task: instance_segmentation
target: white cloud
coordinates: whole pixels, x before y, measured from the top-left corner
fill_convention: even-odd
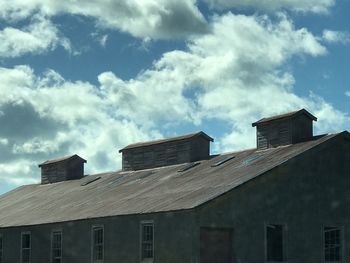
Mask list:
[[[192,123],[199,125],[208,120],[223,121],[231,127],[218,142],[218,150],[225,151],[254,146],[254,130],[250,124],[261,117],[302,108],[306,108],[319,117],[317,132],[326,132],[345,128],[350,118],[313,93],[305,97],[297,96],[293,91],[294,77],[282,67],[294,56],[317,56],[326,55],[327,51],[313,34],[304,28],[296,29],[292,22],[284,16],[280,16],[279,21],[273,22],[265,16],[249,16],[229,14],[213,18],[210,34],[193,37],[189,40],[186,51],[173,51],[166,53],[149,69],[142,71],[134,79],[123,80],[111,72],[103,72],[98,77],[99,85],[95,86],[90,83],[80,81],[72,82],[66,80],[55,71],[48,71],[42,76],[36,76],[29,66],[18,66],[14,68],[0,68],[0,109],[3,113],[0,117],[0,122],[8,124],[0,126],[0,137],[7,139],[7,143],[3,148],[6,152],[0,156],[11,160],[6,162],[1,160],[6,177],[18,179],[26,177],[38,179],[38,168],[31,165],[53,157],[76,153],[88,160],[88,171],[104,171],[118,168],[122,164],[117,150],[132,142],[141,141],[161,137],[163,132],[169,128]],[[18,171],[12,170],[13,160],[28,158],[29,172],[18,177]],[[19,116],[15,122],[11,116]],[[0,180],[5,178],[0,172]]]
[[[53,49],[59,45],[69,51],[71,49],[69,40],[61,36],[57,28],[48,20],[42,17],[36,16],[33,20],[31,24],[20,29],[15,28],[11,27],[7,27],[0,31],[0,57],[17,57],[23,55],[27,53],[42,53]]]
[[[101,46],[105,47],[108,39],[108,35],[103,35],[100,39],[100,41],[99,41],[101,45]]]
[[[325,55],[328,51],[318,42],[318,38],[304,28],[296,29],[291,21],[282,15],[278,23],[271,22],[266,16],[259,16],[251,17],[240,15],[228,14],[222,17],[216,17],[213,22],[212,29],[213,33],[194,38],[188,43],[188,51],[174,51],[166,53],[155,65],[154,69],[145,71],[132,81],[123,81],[119,79],[112,73],[101,74],[99,78],[102,87],[107,90],[116,105],[120,105],[118,112],[144,123],[150,115],[155,122],[166,123],[171,119],[197,123],[210,119],[218,119],[230,124],[232,128],[220,142],[221,150],[229,150],[254,146],[254,130],[249,124],[261,117],[306,107],[314,114],[327,117],[320,120],[317,128],[317,132],[326,132],[330,129],[342,128],[348,118],[344,113],[338,111],[323,99],[313,94],[307,97],[299,97],[293,93],[294,78],[290,73],[281,71],[281,67],[293,56],[318,56]],[[183,95],[187,92],[194,92],[194,98],[187,98]],[[148,94],[147,90],[153,93]]]
[[[350,91],[346,91],[345,94],[346,96],[350,97]]]
[[[324,30],[323,32],[322,39],[326,42],[330,43],[334,43],[349,44],[350,42],[350,35],[348,32],[336,31],[328,30]]]
[[[217,9],[234,8],[250,8],[259,9],[267,11],[272,11],[284,9],[289,9],[300,12],[326,13],[328,13],[330,7],[331,7],[335,4],[335,0],[274,0],[243,0],[245,1],[237,0],[205,0],[211,8]]]
[[[6,148],[1,149],[0,162],[0,179],[9,183],[20,183],[38,180],[39,170],[36,165],[44,160],[59,156],[76,153],[89,160],[88,167],[88,172],[114,170],[120,167],[121,162],[117,150],[132,142],[158,137],[160,133],[155,129],[149,129],[135,123],[125,116],[118,114],[116,105],[95,87],[88,83],[82,82],[70,82],[65,80],[55,72],[51,70],[42,76],[36,76],[31,68],[27,66],[18,66],[12,69],[6,68],[0,68],[0,109],[4,114],[0,117],[0,121],[7,124],[0,127],[1,141]],[[28,160],[28,162],[14,164],[19,158]],[[25,167],[30,170],[20,170]]]
[[[30,176],[32,172],[32,168],[37,165],[27,160],[19,159],[16,160],[16,161],[4,164],[0,163],[0,180],[17,186],[25,184],[36,183],[37,181],[36,179]]]
[[[131,34],[137,37],[167,38],[178,37],[185,37],[190,34],[202,33],[206,31],[206,22],[203,16],[197,7],[195,0],[131,0],[127,1],[121,0],[114,1],[106,0],[97,0],[87,1],[83,0],[71,1],[41,0],[16,0],[12,1],[0,0],[0,14],[3,18],[15,20],[27,17],[38,10],[43,14],[48,16],[52,16],[64,13],[81,15],[96,18],[100,26],[117,29]]]
[[[98,43],[103,47],[106,47],[107,42],[109,37],[109,35],[105,34],[103,34],[103,35],[98,32],[93,32],[92,34],[91,32],[91,37]]]
[[[4,138],[0,138],[0,145],[7,145],[8,143],[8,139]]]

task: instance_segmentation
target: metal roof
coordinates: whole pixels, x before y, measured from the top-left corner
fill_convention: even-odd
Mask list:
[[[59,158],[48,160],[38,165],[40,167],[44,165],[56,163],[69,160],[76,158],[81,159],[84,163],[88,162],[86,160],[75,154],[73,155],[67,156]]]
[[[179,136],[175,137],[168,138],[157,140],[150,141],[131,144],[118,151],[121,152],[127,149],[137,148],[142,147],[160,144],[165,143],[172,142],[189,139],[194,137],[201,136],[208,140],[209,141],[214,141],[214,139],[202,131],[198,131],[200,132],[195,132]]]
[[[258,124],[262,124],[268,122],[282,119],[294,117],[298,115],[303,114],[307,115],[311,120],[316,121],[317,121],[317,118],[305,109],[300,109],[300,110],[289,112],[284,114],[276,115],[271,117],[265,118],[263,118],[253,123],[252,124],[253,127],[257,126]]]
[[[349,138],[349,132],[342,132],[318,137],[311,141],[264,150],[252,149],[238,152],[219,155],[215,156],[209,160],[203,160],[197,165],[183,172],[178,171],[189,164],[182,164],[138,171],[121,171],[92,175],[91,178],[101,177],[88,184],[84,184],[89,178],[42,185],[38,184],[23,186],[5,194],[0,197],[0,227],[8,227],[43,224],[102,217],[170,211],[194,208],[211,200],[227,192],[307,151],[336,137],[345,136]],[[216,167],[211,166],[228,156],[236,156]]]

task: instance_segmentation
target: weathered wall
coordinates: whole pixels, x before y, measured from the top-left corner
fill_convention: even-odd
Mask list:
[[[269,122],[263,123],[257,125],[257,148],[262,149],[280,146],[305,141],[313,137],[313,122],[307,115],[301,114],[303,115],[296,116],[292,118],[288,118],[279,120],[274,120]]]
[[[233,228],[234,233],[233,246],[233,253],[237,262],[259,263],[264,262],[265,254],[264,223],[287,224],[287,252],[288,262],[302,263],[301,262],[315,263],[323,262],[323,226],[344,226],[345,232],[345,246],[344,251],[350,251],[350,190],[350,142],[341,138],[332,144],[322,145],[294,159],[274,170],[243,185],[223,196],[198,208],[198,226]],[[346,253],[342,262],[350,262],[350,254]],[[199,251],[197,242],[195,251]],[[199,231],[196,235],[198,240]]]
[[[63,229],[63,247],[64,263],[90,263],[91,249],[91,226],[104,224],[105,233],[105,263],[119,262],[128,263],[139,262],[140,252],[140,221],[153,219],[155,228],[155,263],[199,262],[199,235],[200,227],[234,228],[233,251],[236,262],[243,263],[264,263],[265,253],[265,223],[285,224],[287,228],[287,251],[289,263],[315,263],[323,262],[323,246],[322,239],[324,226],[344,225],[345,251],[350,251],[350,197],[350,141],[338,136],[267,173],[238,187],[234,190],[194,210],[144,215],[135,215],[86,220],[73,223],[55,224],[20,228],[0,229],[0,233],[4,235],[4,263],[19,263],[20,231],[31,231],[33,240],[32,249],[32,263],[49,263],[51,230]],[[342,262],[350,262],[350,253],[345,253]]]
[[[117,262],[130,263],[140,263],[140,222],[144,220],[154,220],[155,241],[155,262],[165,262],[169,263],[188,262],[194,262],[192,258],[192,231],[195,229],[194,224],[194,217],[192,212],[169,212],[169,213],[115,217],[86,220],[68,223],[46,225],[4,229],[0,229],[0,233],[4,234],[4,263],[16,263],[20,262],[20,243],[21,231],[31,231],[32,239],[32,263],[46,263],[50,262],[50,249],[51,243],[50,239],[52,230],[62,229],[63,233],[63,263],[86,263],[91,262],[91,228],[95,225],[103,225],[105,236],[105,263],[113,263]]]
[[[44,184],[52,183],[56,182],[65,181],[67,177],[67,173],[66,164],[62,162],[63,163],[55,163],[47,165],[43,165],[41,168],[41,183]]]
[[[292,143],[296,143],[308,140],[308,139],[312,138],[313,134],[313,121],[309,119],[306,115],[301,115],[293,119],[292,126]]]
[[[277,120],[270,123],[262,124],[257,126],[257,148],[262,149],[274,147],[281,145],[287,145],[292,143],[292,123],[290,119]]]
[[[209,157],[209,141],[201,136],[197,136],[197,137],[179,141],[174,141],[142,147],[123,150],[122,164],[123,170],[138,170],[177,164],[191,162],[210,158]]]
[[[83,177],[84,175],[84,163],[81,159],[75,158],[76,159],[67,160],[55,163],[53,163],[42,165],[41,170],[41,183],[44,184],[59,182],[68,180],[79,179]]]
[[[191,157],[190,161],[192,162],[200,160],[204,160],[209,159],[210,155],[210,142],[206,139],[202,137],[198,137],[191,141]]]

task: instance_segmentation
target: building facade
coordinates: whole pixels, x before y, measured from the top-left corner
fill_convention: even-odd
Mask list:
[[[312,123],[316,118],[304,110],[264,119],[252,124],[257,127],[257,148],[213,156],[209,155],[209,144],[213,139],[202,132],[151,142],[130,145],[121,150],[123,157],[123,170],[114,172],[85,176],[81,176],[81,166],[87,161],[75,155],[46,162],[40,165],[43,173],[41,184],[20,187],[0,197],[0,263],[58,263],[167,262],[219,263],[304,262],[312,263],[329,262],[350,262],[350,167],[350,133],[344,132],[316,136],[312,136]],[[66,170],[77,171],[70,177]],[[297,123],[304,123],[298,130]]]

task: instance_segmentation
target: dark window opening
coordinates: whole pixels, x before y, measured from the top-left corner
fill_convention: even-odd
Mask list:
[[[81,186],[85,186],[98,180],[102,177],[99,176],[87,176],[86,180],[82,183],[81,182]]]
[[[324,258],[326,262],[340,262],[341,260],[341,229],[338,227],[325,227],[324,230]]]
[[[270,262],[280,262],[284,261],[284,232],[283,228],[284,229],[283,225],[272,225],[270,224],[266,226],[266,241],[267,257],[267,261]]]
[[[31,261],[31,234],[29,233],[22,233],[21,238],[21,263],[30,263]]]
[[[191,163],[178,170],[178,172],[184,172],[200,164],[200,162],[193,162],[195,163]]]
[[[52,234],[52,238],[51,242],[52,246],[52,263],[61,263],[62,261],[62,232],[60,231],[54,231]]]
[[[154,254],[154,227],[153,223],[142,223],[141,226],[141,259],[144,260],[153,260]]]
[[[235,156],[229,156],[225,157],[222,159],[211,165],[211,167],[214,167],[219,166],[229,161],[230,161],[230,160],[235,158]]]
[[[92,250],[93,256],[92,254],[93,261],[94,263],[97,262],[103,262],[104,256],[104,231],[103,227],[93,227],[92,236],[93,247]]]

